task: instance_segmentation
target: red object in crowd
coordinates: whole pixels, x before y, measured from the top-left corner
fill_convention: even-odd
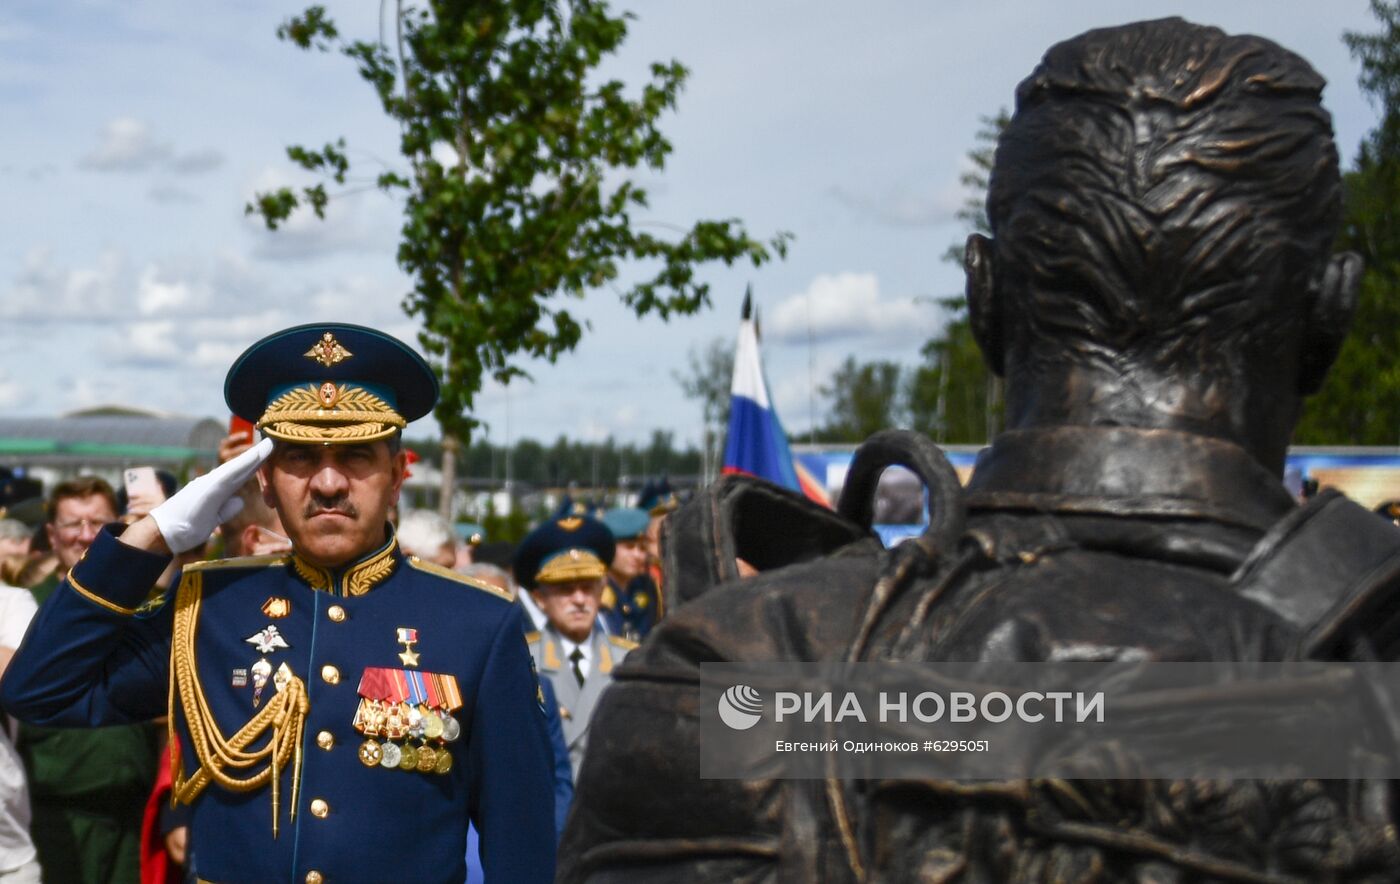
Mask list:
[[[409,466],[417,462],[421,459],[417,453],[411,449],[404,448],[404,451],[406,455],[406,464]],[[404,479],[411,477],[412,473],[406,466],[404,474]]]
[[[140,850],[140,884],[179,884],[183,876],[182,867],[174,862],[166,851],[164,835],[161,830],[160,820],[162,807],[169,803],[172,784],[172,751],[162,752],[152,793],[149,797],[143,813]],[[178,743],[174,743],[171,750],[178,752]]]

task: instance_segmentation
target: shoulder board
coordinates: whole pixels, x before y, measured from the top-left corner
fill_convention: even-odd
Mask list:
[[[289,556],[282,554],[271,555],[249,556],[199,561],[188,564],[183,567],[184,572],[237,568],[252,568],[267,567],[284,564],[289,560]]]
[[[532,631],[525,634],[525,639],[528,645],[540,641],[542,634],[540,631]]]
[[[425,561],[416,556],[408,556],[407,561],[414,569],[435,575],[488,593],[509,602],[514,602],[514,595],[486,582],[461,574],[453,570],[431,562]]]
[[[638,643],[621,637],[609,635],[607,640],[615,646],[627,651],[630,651],[638,647]]]

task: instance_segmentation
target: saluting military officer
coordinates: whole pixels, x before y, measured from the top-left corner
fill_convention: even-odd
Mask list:
[[[514,568],[517,581],[529,590],[548,621],[543,630],[526,635],[531,655],[542,674],[552,682],[559,704],[564,734],[575,778],[586,748],[589,719],[610,678],[613,670],[637,644],[621,637],[607,635],[597,619],[608,565],[614,554],[614,539],[604,524],[590,516],[568,516],[543,522],[523,540],[517,552]]]
[[[254,344],[233,364],[224,392],[232,412],[256,423],[266,437],[256,447],[197,480],[131,527],[107,526],[41,611],[0,687],[0,701],[15,717],[43,724],[89,726],[139,721],[167,713],[181,750],[173,789],[178,800],[193,804],[191,864],[197,877],[215,882],[462,881],[468,820],[479,828],[488,881],[550,881],[554,863],[552,762],[538,686],[509,594],[403,554],[386,519],[406,472],[399,436],[406,423],[431,411],[438,392],[433,372],[408,346],[371,328],[324,323],[288,329]],[[232,495],[256,471],[292,542],[291,554],[189,565],[169,597],[146,597],[171,555],[199,545],[242,504]]]

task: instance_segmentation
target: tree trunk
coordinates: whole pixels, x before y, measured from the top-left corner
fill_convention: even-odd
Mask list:
[[[450,522],[453,520],[453,502],[455,495],[456,473],[456,458],[461,444],[456,437],[444,435],[442,442],[441,478],[440,489],[439,513]]]

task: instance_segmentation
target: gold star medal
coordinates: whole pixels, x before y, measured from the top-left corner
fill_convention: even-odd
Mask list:
[[[413,646],[418,640],[417,629],[407,627],[398,627],[397,632],[397,642],[404,645],[406,649],[398,655],[405,666],[418,666],[419,654],[413,650]]]

